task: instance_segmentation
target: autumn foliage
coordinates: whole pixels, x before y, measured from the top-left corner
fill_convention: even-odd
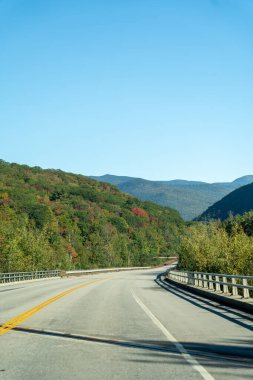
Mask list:
[[[132,213],[136,216],[138,216],[144,218],[148,218],[148,214],[144,209],[140,208],[136,208],[138,207],[132,209]]]

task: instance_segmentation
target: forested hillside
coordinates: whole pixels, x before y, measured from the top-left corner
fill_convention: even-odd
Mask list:
[[[191,220],[198,216],[202,213],[210,206],[234,190],[242,186],[253,182],[253,176],[246,176],[239,178],[232,182],[216,183],[208,183],[197,181],[176,180],[166,181],[151,181],[138,178],[109,175],[105,175],[100,177],[92,177],[92,178],[118,186],[120,190],[144,200],[148,200],[161,205],[174,208],[179,211],[182,216],[185,220]]]
[[[64,269],[75,268],[144,265],[156,262],[155,257],[172,253],[178,240],[178,233],[183,224],[182,220],[177,211],[147,202],[143,202],[129,195],[121,193],[116,187],[79,175],[68,173],[58,170],[44,170],[38,167],[29,167],[25,165],[12,164],[0,161],[0,272],[61,268]]]
[[[208,220],[217,219],[224,220],[229,217],[230,214],[235,215],[241,215],[248,211],[253,210],[253,183],[248,185],[241,187],[228,195],[207,209],[197,220]]]

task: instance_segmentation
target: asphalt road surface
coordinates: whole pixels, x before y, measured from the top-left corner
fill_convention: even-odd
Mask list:
[[[237,311],[179,289],[164,282],[162,276],[155,280],[163,268],[150,270],[143,270],[58,279],[16,284],[0,287],[0,380],[51,379],[57,380],[82,379],[88,380],[111,379],[129,380],[136,379],[253,379],[253,316],[241,311]]]

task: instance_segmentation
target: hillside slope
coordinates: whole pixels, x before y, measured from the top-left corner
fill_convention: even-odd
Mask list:
[[[215,183],[211,184],[203,182],[197,181],[174,180],[170,181],[151,181],[138,178],[119,176],[114,176],[109,174],[99,177],[92,177],[92,178],[118,186],[120,190],[135,196],[143,200],[147,200],[165,206],[173,208],[179,211],[182,216],[185,220],[191,220],[203,213],[208,207],[239,187],[253,182],[253,176],[244,176],[232,182],[226,183]]]
[[[253,183],[242,187],[232,192],[228,195],[207,209],[197,220],[205,220],[218,219],[225,220],[230,214],[237,215],[242,215],[246,212],[253,210]]]
[[[177,232],[183,222],[177,211],[147,202],[143,202],[129,195],[121,193],[116,187],[79,175],[68,173],[58,170],[44,170],[38,167],[30,167],[25,165],[11,164],[0,160],[0,271],[16,271],[59,268],[76,268],[139,265],[154,263],[154,258],[160,254],[164,255],[174,252],[174,243],[177,237]]]

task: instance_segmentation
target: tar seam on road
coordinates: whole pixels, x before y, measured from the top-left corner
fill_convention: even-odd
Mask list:
[[[136,295],[132,289],[132,294],[135,300],[152,321],[163,333],[169,341],[173,343],[177,349],[182,355],[189,364],[198,372],[199,372],[203,379],[208,380],[214,380],[214,378],[203,366],[199,364],[199,362],[190,355],[181,343],[179,343],[176,339],[166,328],[144,304]]]
[[[0,335],[4,334],[18,325],[42,309],[51,304],[57,300],[77,290],[100,281],[107,280],[105,279],[99,279],[83,284],[77,286],[69,289],[41,303],[36,306],[17,316],[11,319],[3,325],[0,328]]]

